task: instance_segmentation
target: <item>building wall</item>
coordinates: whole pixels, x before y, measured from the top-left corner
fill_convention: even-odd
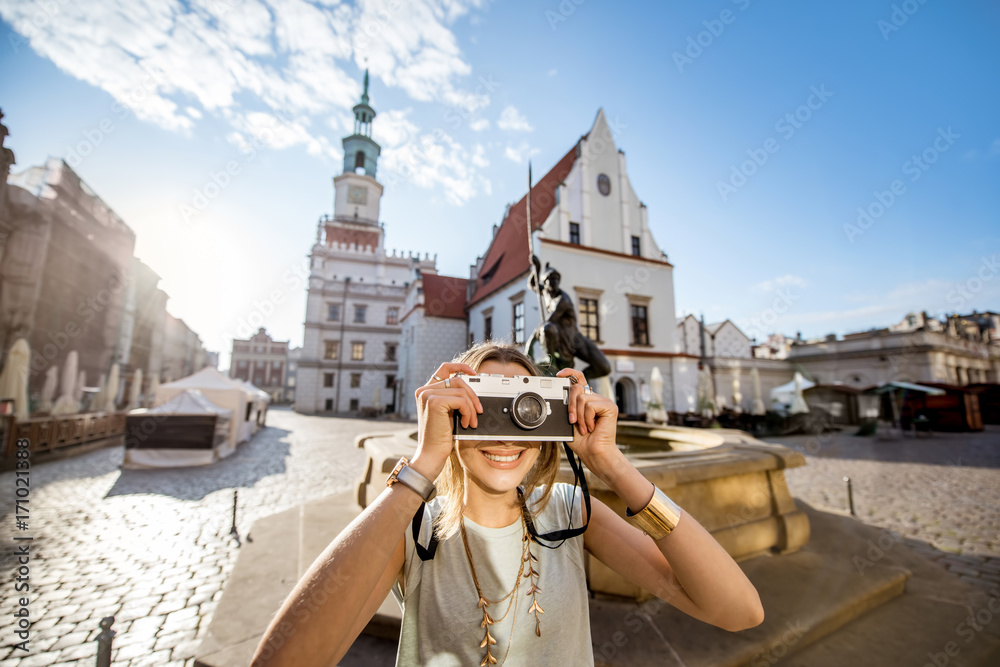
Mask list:
[[[285,400],[285,390],[287,377],[288,355],[288,341],[274,341],[262,327],[256,334],[248,339],[234,339],[232,349],[230,369],[230,376],[249,382],[271,395],[272,400],[278,402]]]

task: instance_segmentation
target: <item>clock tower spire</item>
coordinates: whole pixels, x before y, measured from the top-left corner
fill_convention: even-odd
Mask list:
[[[369,102],[369,74],[366,68],[363,83],[363,92],[360,102],[353,107],[354,119],[353,133],[343,138],[344,164],[342,173],[334,178],[334,220],[378,227],[379,219],[379,206],[383,188],[376,180],[377,161],[380,154],[380,145],[371,138],[373,120],[377,114]]]

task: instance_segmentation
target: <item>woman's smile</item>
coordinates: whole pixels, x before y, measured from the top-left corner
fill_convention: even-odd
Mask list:
[[[492,467],[502,469],[510,469],[519,466],[522,453],[526,450],[493,449],[482,449],[480,452]]]

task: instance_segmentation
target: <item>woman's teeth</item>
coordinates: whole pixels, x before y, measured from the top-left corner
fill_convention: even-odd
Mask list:
[[[484,452],[484,454],[489,460],[497,462],[509,462],[517,460],[522,452],[518,452],[515,454],[507,456],[500,456]]]

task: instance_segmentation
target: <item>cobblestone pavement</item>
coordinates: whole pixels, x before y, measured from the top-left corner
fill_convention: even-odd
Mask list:
[[[237,528],[243,537],[256,519],[351,487],[360,474],[365,454],[352,445],[357,434],[404,428],[405,424],[303,416],[277,407],[268,414],[268,427],[227,459],[208,467],[167,470],[120,470],[123,448],[104,449],[62,460],[32,465],[29,530],[18,534],[32,536],[30,572],[31,636],[27,655],[11,646],[16,642],[14,610],[18,596],[13,586],[14,473],[0,473],[3,508],[0,520],[0,568],[4,583],[0,589],[0,666],[39,667],[51,665],[94,665],[100,618],[115,615],[113,667],[190,667],[240,549],[231,534],[233,489],[238,488]]]
[[[1000,426],[987,426],[985,432],[957,434],[937,433],[928,438],[906,437],[890,440],[854,436],[851,430],[830,435],[765,438],[768,442],[782,443],[807,455],[807,466],[786,471],[786,478],[792,495],[818,508],[845,511],[849,505],[844,477],[851,477],[856,515],[863,521],[898,534],[905,543],[969,583],[991,591],[1000,587]]]

